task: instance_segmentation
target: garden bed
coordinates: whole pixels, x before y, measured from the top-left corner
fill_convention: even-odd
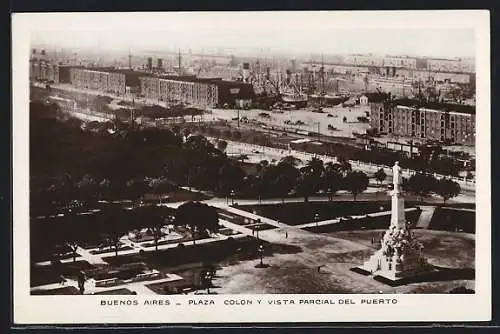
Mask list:
[[[115,252],[117,251],[113,248],[106,248],[108,249],[96,250],[91,250],[90,253],[94,255],[98,254],[102,254]],[[125,247],[120,247],[118,250],[118,252],[126,250],[133,250],[133,248],[129,246],[123,246]]]

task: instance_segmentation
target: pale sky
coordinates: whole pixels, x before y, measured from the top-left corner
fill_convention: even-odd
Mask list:
[[[189,48],[196,49],[205,48],[268,49],[298,53],[316,53],[335,54],[358,53],[401,54],[442,57],[472,57],[476,55],[475,40],[475,31],[463,17],[425,12],[416,13],[386,12],[371,13],[363,12],[219,12],[206,13],[118,13],[46,14],[32,14],[31,29],[32,43],[52,44],[63,47],[99,48],[114,50],[131,48],[160,50],[164,49]]]

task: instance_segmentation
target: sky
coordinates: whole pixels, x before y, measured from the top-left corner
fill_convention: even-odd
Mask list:
[[[118,15],[113,13],[64,14],[32,14],[31,27],[31,42],[56,45],[61,47],[80,48],[95,48],[111,50],[145,49],[162,50],[216,48],[231,48],[243,50],[257,49],[296,53],[314,53],[337,54],[360,53],[388,54],[442,57],[475,57],[475,30],[462,17],[430,14],[426,12],[409,14],[352,12],[242,12],[224,13],[220,12],[204,13],[192,13],[122,13]]]

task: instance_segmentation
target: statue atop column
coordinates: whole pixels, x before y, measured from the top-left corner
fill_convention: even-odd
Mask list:
[[[390,225],[381,242],[381,248],[372,255],[363,265],[358,268],[365,272],[384,277],[390,280],[395,281],[412,276],[417,275],[427,270],[427,265],[421,251],[423,246],[412,235],[408,221],[406,221],[404,205],[404,197],[401,191],[401,168],[396,160],[393,169],[393,191],[390,192],[391,198],[391,214]]]
[[[393,167],[393,184],[395,192],[400,190],[401,180],[401,168],[398,161],[396,161]]]

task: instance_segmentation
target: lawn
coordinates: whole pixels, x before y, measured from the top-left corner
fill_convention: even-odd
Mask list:
[[[31,295],[78,295],[80,294],[77,288],[76,288],[72,286],[68,286],[64,287],[50,290],[36,290],[31,292]]]
[[[451,231],[461,230],[468,233],[475,233],[475,224],[476,226],[475,212],[451,209],[447,208],[441,208],[437,207],[435,211],[432,219],[429,225],[430,229],[442,230]]]
[[[284,223],[290,225],[299,225],[315,221],[316,219],[320,221],[353,215],[360,215],[364,214],[390,210],[390,201],[381,201],[359,202],[351,201],[299,202],[289,203],[253,205],[242,205],[237,208],[270,218]]]
[[[390,224],[391,214],[385,214],[387,215],[373,217],[373,216],[357,219],[351,219],[343,220],[337,223],[319,226],[318,227],[314,226],[308,227],[303,229],[316,233],[323,233],[339,231],[352,231],[368,229],[387,229]],[[420,210],[410,212],[406,212],[405,216],[407,221],[411,222],[413,225],[417,222],[420,215]]]
[[[31,267],[30,276],[30,285],[31,287],[49,284],[58,283],[61,281],[61,274],[65,277],[72,278],[76,278],[79,272],[79,271],[89,269],[94,267],[86,261],[77,261],[75,262],[62,263],[57,265],[37,266],[35,265]]]

